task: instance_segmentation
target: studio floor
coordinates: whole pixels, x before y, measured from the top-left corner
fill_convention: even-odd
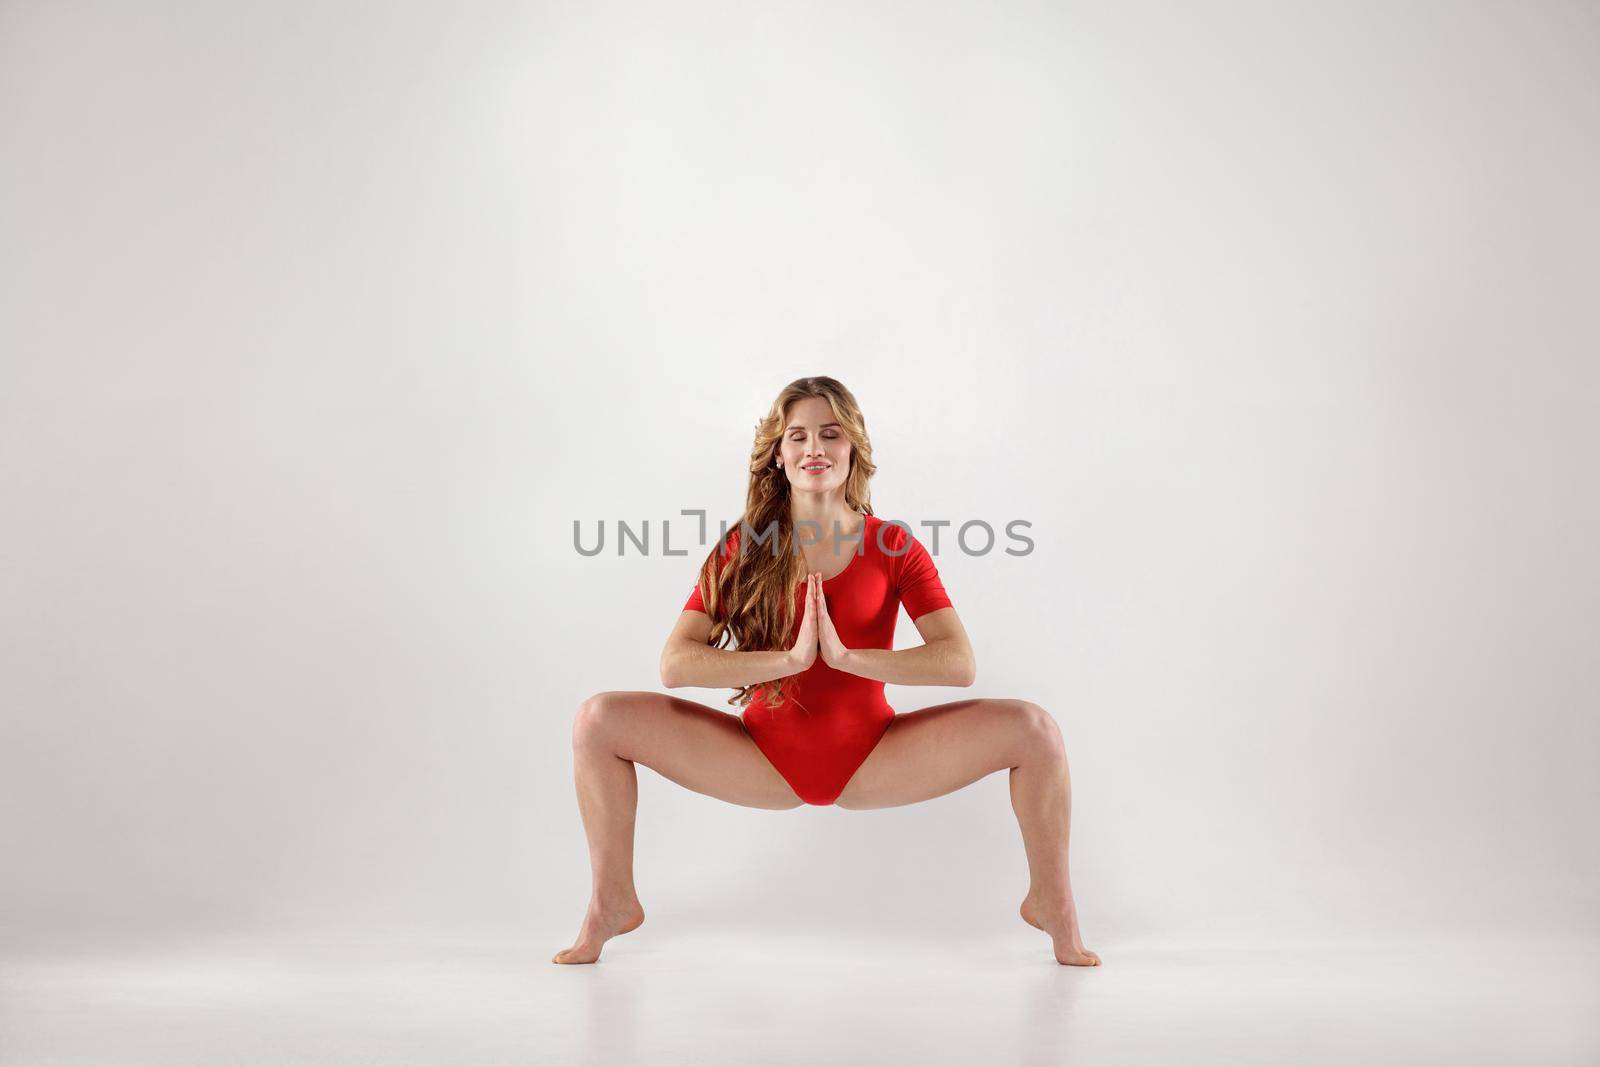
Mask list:
[[[720,1064],[1453,1064],[1592,1064],[1600,1062],[1600,977],[1595,942],[1507,937],[1280,944],[1092,944],[1107,961],[1098,969],[1061,968],[1021,926],[1014,938],[939,940],[772,933],[715,936],[679,929],[617,939],[597,966],[561,967],[547,961],[559,944],[531,936],[511,941],[305,936],[250,940],[213,939],[137,947],[9,950],[0,959],[0,1062],[9,1067],[75,1064],[227,1065]]]

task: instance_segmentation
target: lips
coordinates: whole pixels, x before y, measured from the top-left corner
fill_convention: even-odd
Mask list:
[[[801,469],[807,473],[817,474],[824,473],[831,468],[831,464],[822,464],[822,465],[803,466]]]

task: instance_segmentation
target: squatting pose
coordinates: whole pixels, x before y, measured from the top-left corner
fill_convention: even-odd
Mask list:
[[[884,684],[970,686],[976,674],[973,650],[929,553],[903,524],[885,523],[870,508],[869,482],[876,469],[864,419],[851,392],[831,377],[807,377],[786,385],[756,429],[745,514],[707,558],[660,657],[664,687],[734,688],[739,716],[656,691],[600,692],[581,702],[573,727],[575,781],[592,865],[592,895],[576,942],[552,958],[563,964],[594,963],[608,938],[636,929],[645,920],[632,877],[638,762],[684,787],[738,805],[777,810],[809,804],[871,809],[911,804],[948,794],[999,770],[1008,770],[1011,803],[1020,827],[1031,877],[1020,917],[1050,935],[1058,963],[1093,967],[1101,961],[1081,940],[1069,875],[1070,774],[1062,736],[1050,713],[1022,699],[965,699],[898,715],[885,699]],[[918,647],[893,651],[894,628],[902,604],[924,642]]]

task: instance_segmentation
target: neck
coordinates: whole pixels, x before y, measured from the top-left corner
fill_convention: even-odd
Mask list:
[[[816,534],[825,541],[833,535],[835,522],[842,534],[854,533],[864,516],[851,508],[845,499],[844,488],[840,487],[822,492],[810,492],[790,489],[790,517],[792,522],[808,521],[816,524]]]

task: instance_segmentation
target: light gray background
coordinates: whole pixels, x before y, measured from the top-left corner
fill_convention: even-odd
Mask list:
[[[872,501],[883,517],[1033,522],[1033,555],[936,558],[980,663],[972,690],[889,688],[901,711],[969,695],[1028,697],[1052,711],[1066,736],[1076,790],[1072,861],[1087,942],[1105,954],[1132,944],[1400,930],[1599,932],[1596,499],[1600,142],[1600,21],[1592,4],[1130,5],[99,4],[10,2],[0,13],[0,929],[13,945],[261,930],[467,930],[557,950],[576,932],[590,878],[570,773],[570,716],[590,692],[658,687],[657,657],[703,554],[660,556],[659,523],[685,507],[738,515],[753,424],[788,379],[833,374],[862,402],[880,466]],[[892,927],[927,939],[1012,926],[1027,876],[1003,773],[929,804],[883,812],[742,810],[687,792],[642,767],[636,870],[652,928],[797,933]],[[652,555],[579,557],[571,525],[652,520]],[[722,692],[679,691],[721,709]]]

